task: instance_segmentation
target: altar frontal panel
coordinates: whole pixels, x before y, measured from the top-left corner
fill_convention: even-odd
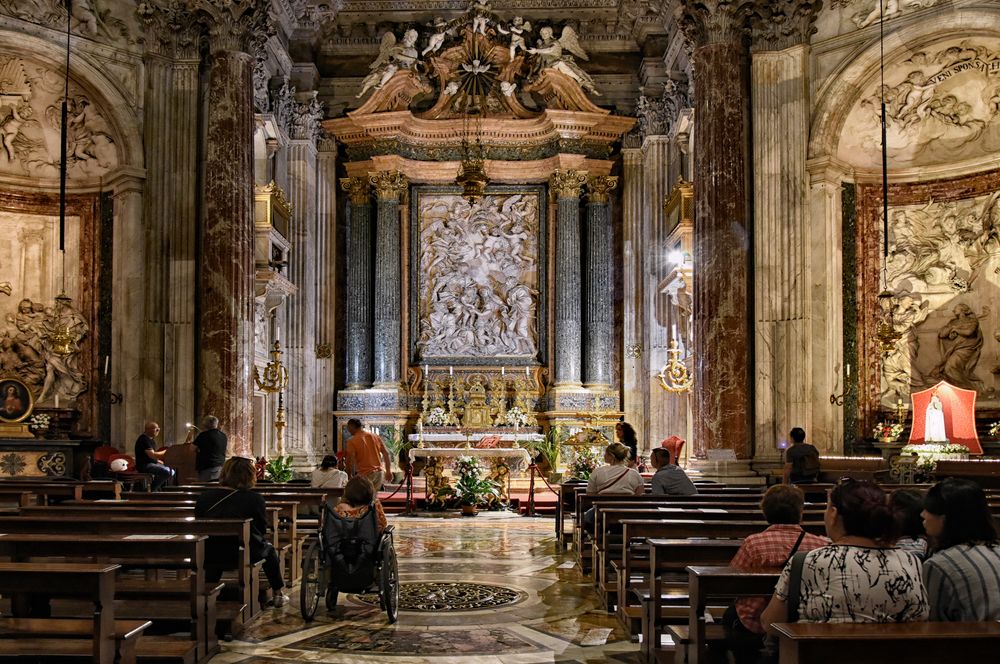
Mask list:
[[[540,361],[545,344],[545,219],[544,186],[499,186],[489,189],[486,195],[472,202],[456,193],[454,188],[417,187],[413,193],[411,213],[411,343],[414,362],[436,365],[465,365],[480,364],[527,365]]]

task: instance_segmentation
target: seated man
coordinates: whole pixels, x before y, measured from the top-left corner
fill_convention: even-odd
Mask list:
[[[656,471],[651,480],[651,493],[655,495],[675,495],[688,496],[697,494],[697,489],[683,469],[671,463],[671,455],[669,450],[661,447],[652,450],[650,460],[652,465]]]
[[[169,480],[175,476],[175,470],[164,464],[162,460],[167,451],[157,451],[154,439],[160,431],[160,426],[155,421],[147,421],[143,432],[138,438],[135,444],[135,454],[136,468],[138,472],[153,475],[151,491],[159,491]]]
[[[791,485],[775,485],[765,493],[761,503],[761,508],[769,527],[762,532],[747,537],[729,565],[740,570],[763,569],[780,570],[797,551],[808,551],[825,546],[828,542],[823,538],[805,532],[800,525],[805,496],[800,488]],[[725,611],[722,622],[728,636],[722,648],[732,650],[737,664],[756,662],[763,642],[764,630],[759,619],[769,599],[764,597],[746,597],[739,599]],[[717,661],[725,661],[723,652]]]
[[[806,434],[802,428],[796,427],[790,430],[790,436],[792,440],[792,446],[785,451],[784,482],[795,484],[816,483],[820,472],[820,456],[817,448],[810,444],[805,442]]]

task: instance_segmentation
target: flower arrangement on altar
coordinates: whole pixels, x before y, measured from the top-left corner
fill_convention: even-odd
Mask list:
[[[574,479],[585,480],[589,480],[591,473],[601,464],[596,452],[588,448],[583,448],[578,451],[569,467],[569,473]]]
[[[51,425],[51,419],[49,415],[42,413],[38,413],[33,415],[28,421],[28,426],[29,430],[35,433],[41,433],[49,430]]]
[[[453,468],[459,480],[452,486],[446,486],[438,489],[435,498],[446,505],[461,506],[465,514],[474,515],[478,507],[497,508],[500,504],[501,494],[499,485],[493,480],[483,477],[484,469],[475,458],[465,456],[456,458]]]
[[[878,439],[884,441],[895,441],[903,434],[904,427],[901,423],[887,422],[879,421],[873,429],[873,436]]]
[[[444,408],[438,406],[430,409],[425,418],[428,425],[436,427],[440,427],[447,426],[449,418]]]
[[[932,473],[936,468],[936,461],[943,459],[963,459],[968,458],[969,450],[967,446],[959,444],[943,444],[928,443],[924,444],[913,444],[904,446],[900,452],[900,456],[914,455],[918,457],[916,464],[917,468],[926,473]]]
[[[505,421],[508,426],[519,428],[523,428],[528,426],[528,418],[526,412],[518,406],[514,406],[508,410],[505,417]]]

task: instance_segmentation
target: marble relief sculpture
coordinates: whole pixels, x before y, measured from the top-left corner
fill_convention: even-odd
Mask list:
[[[533,356],[537,352],[538,244],[538,199],[530,194],[488,195],[473,204],[458,195],[422,195],[419,206],[420,248],[419,314],[420,326],[417,344],[421,357]]]
[[[370,89],[379,89],[395,74],[401,70],[414,68],[419,62],[419,54],[415,46],[418,38],[418,32],[414,29],[409,29],[404,34],[403,38],[397,43],[396,38],[392,31],[388,31],[384,34],[380,43],[379,55],[369,67],[370,72],[362,82],[361,91],[356,95],[359,99]]]
[[[953,309],[953,316],[938,332],[938,338],[941,360],[932,373],[932,378],[946,380],[954,385],[968,389],[978,389],[983,383],[974,375],[981,355],[984,340],[977,315],[968,305],[960,303]],[[988,307],[982,314],[983,319],[989,315]]]
[[[529,48],[528,52],[539,57],[537,65],[540,72],[549,69],[561,72],[576,81],[583,89],[592,94],[599,95],[594,79],[575,62],[574,56],[586,61],[590,59],[580,45],[576,31],[568,25],[563,28],[559,38],[555,38],[553,29],[547,25],[539,30],[540,38],[534,48]]]

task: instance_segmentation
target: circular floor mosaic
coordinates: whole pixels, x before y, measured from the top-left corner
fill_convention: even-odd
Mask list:
[[[454,582],[418,582],[400,584],[399,609],[407,611],[436,612],[479,610],[514,605],[527,599],[527,594],[507,587],[476,583]],[[378,606],[379,602],[377,593],[355,595],[357,600],[367,604]]]

